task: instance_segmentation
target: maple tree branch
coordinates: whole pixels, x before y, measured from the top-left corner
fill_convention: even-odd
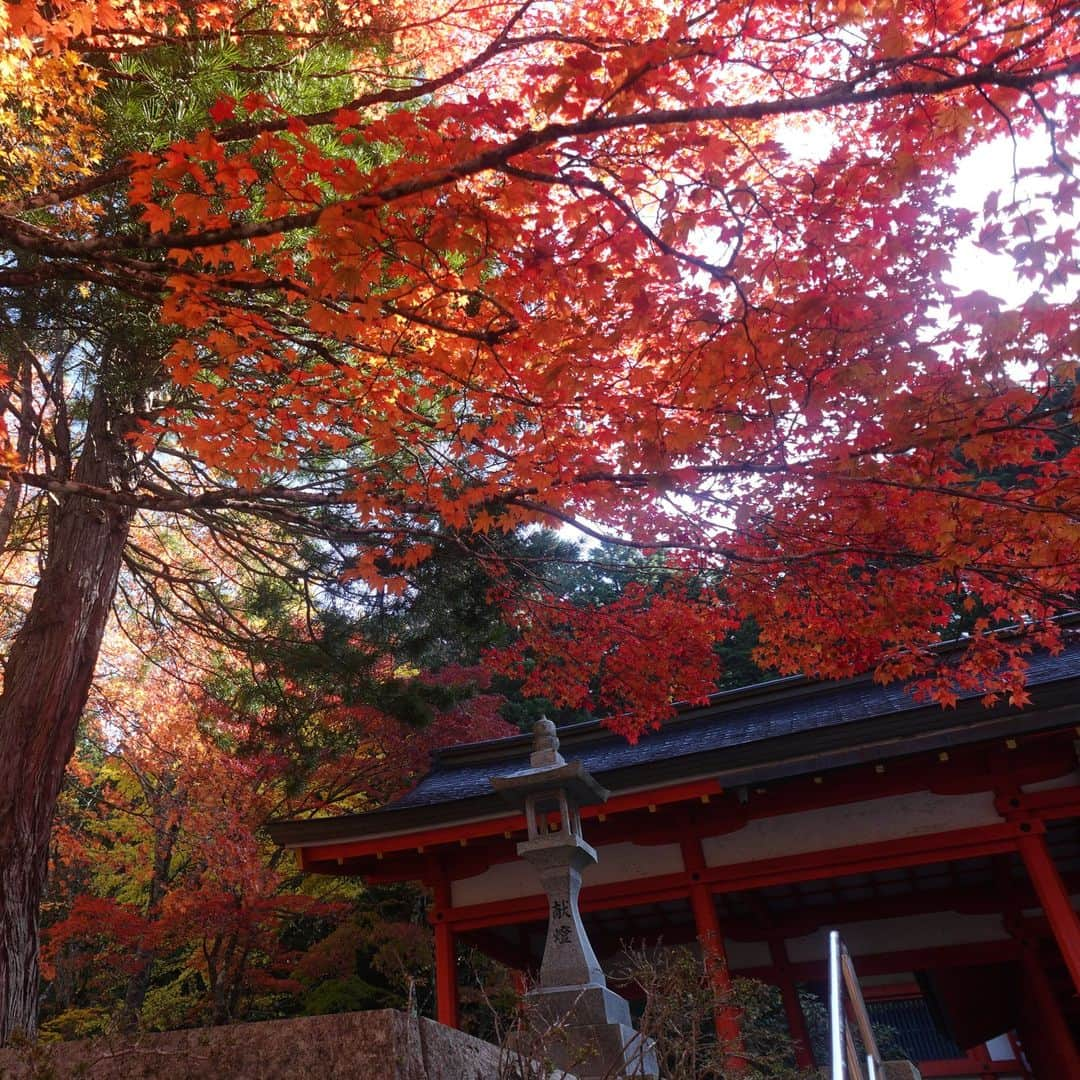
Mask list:
[[[24,469],[2,469],[3,476],[17,479],[27,486],[34,487],[58,497],[81,497],[116,506],[126,506],[149,511],[181,511],[203,508],[253,509],[261,505],[295,505],[310,508],[355,505],[355,498],[343,492],[329,493],[316,493],[279,485],[259,488],[220,488],[195,495],[167,493],[160,489],[155,493],[147,495],[104,488],[81,482],[42,476]]]
[[[155,278],[132,266],[130,275],[121,276],[101,267],[118,265],[127,272],[130,260],[104,255],[96,266],[84,261],[42,262],[33,269],[0,269],[0,288],[37,288],[51,281],[94,282],[103,286],[125,292],[133,297],[152,303],[159,303],[165,288],[165,275],[170,268],[165,264],[160,265],[159,277]],[[50,257],[50,239],[33,238],[22,249],[35,251]],[[0,224],[0,236],[4,229]]]
[[[973,487],[937,485],[939,484],[907,482],[885,477],[867,476],[852,479],[854,483],[893,488],[906,491],[929,493],[978,502],[1027,514],[1058,516],[1075,521],[1080,521],[1080,502],[1073,508],[1047,505],[1030,501],[1021,501],[979,492],[972,488],[981,481],[974,479],[965,482]]]
[[[357,110],[380,105],[403,104],[431,94],[478,70],[494,58],[507,50],[550,40],[568,40],[564,35],[536,34],[511,40],[509,34],[536,0],[525,0],[506,22],[501,31],[486,48],[471,59],[437,77],[418,81],[407,87],[382,89],[361,95],[342,105],[328,110],[300,115],[297,119],[308,126],[332,125],[342,110]],[[134,167],[129,158],[104,171],[56,189],[19,200],[10,200],[0,203],[0,213],[16,214],[55,206],[112,185],[130,177]],[[220,143],[248,140],[259,134],[288,130],[289,118],[278,118],[233,125],[216,131],[215,137]],[[183,41],[218,40],[218,34],[193,34],[184,36]],[[173,36],[155,35],[160,38],[151,48],[177,41]],[[588,39],[574,39],[575,43],[588,46]],[[138,31],[140,36],[149,36],[146,31]],[[112,32],[125,32],[121,27]]]
[[[503,338],[521,328],[518,320],[510,315],[506,315],[507,321],[502,327],[486,330],[472,330],[462,327],[455,327],[440,320],[423,315],[417,310],[404,308],[392,302],[388,302],[383,305],[385,311],[408,321],[455,336],[470,339],[488,345],[493,345]]]
[[[0,203],[0,213],[21,214],[32,210],[53,207],[113,185],[129,177],[133,167],[130,161],[124,160],[103,171],[40,194],[16,200],[10,200]]]
[[[739,104],[717,104],[674,109],[655,109],[637,113],[594,116],[575,122],[557,122],[525,133],[456,163],[422,173],[361,196],[298,213],[195,232],[154,233],[137,241],[109,235],[82,240],[35,237],[11,214],[0,216],[0,235],[25,250],[79,257],[111,251],[176,249],[184,250],[272,236],[315,226],[327,211],[335,207],[355,210],[374,209],[487,171],[502,170],[511,159],[566,139],[640,127],[678,126],[717,121],[753,120],[831,110],[835,108],[906,97],[914,98],[940,96],[961,89],[994,86],[1023,91],[1080,73],[1080,58],[1025,74],[1007,74],[987,65],[965,73],[934,80],[904,80],[888,85],[857,89],[858,82],[844,81],[815,94],[781,100],[761,100]]]
[[[662,252],[682,262],[706,273],[715,280],[729,284],[736,284],[730,272],[732,265],[731,259],[725,267],[714,264],[703,258],[682,250],[662,239],[640,216],[628,201],[599,181],[577,173],[553,174],[507,165],[499,170],[509,175],[547,185],[565,186],[572,189],[581,188],[594,191],[609,201],[652,243]]]
[[[526,499],[513,498],[504,501],[533,511],[570,526],[603,543],[638,550],[664,550],[702,553],[711,556],[720,556],[732,563],[775,568],[855,554],[879,558],[900,559],[924,563],[934,563],[939,556],[916,551],[888,549],[861,544],[844,543],[793,553],[779,551],[773,556],[752,555],[733,546],[699,542],[663,540],[656,537],[639,540],[600,531],[577,516],[546,504]]]

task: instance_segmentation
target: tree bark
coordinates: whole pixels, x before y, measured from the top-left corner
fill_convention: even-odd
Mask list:
[[[225,1025],[230,1021],[228,986],[228,979],[232,957],[236,947],[236,932],[229,934],[224,943],[225,947],[219,954],[215,947],[215,954],[219,962],[212,974],[212,1006],[211,1023],[215,1026]]]
[[[0,703],[0,918],[0,1046],[20,1032],[29,1037],[35,1035],[39,987],[38,946],[38,909],[47,873],[51,823],[65,768],[73,751],[79,720],[86,702],[117,583],[132,516],[132,509],[69,495],[56,506],[47,559],[29,611],[8,655]],[[125,437],[131,410],[113,405],[103,379],[91,400],[83,450],[74,474],[79,481],[116,491],[132,490],[136,459]]]
[[[168,884],[172,866],[172,854],[180,829],[179,822],[168,823],[171,783],[156,794],[160,800],[154,807],[154,852],[153,867],[144,914],[148,926],[152,926],[160,915]],[[130,1032],[139,1029],[141,1011],[151,983],[157,950],[141,943],[134,957],[134,971],[127,984],[120,1024],[121,1030]]]

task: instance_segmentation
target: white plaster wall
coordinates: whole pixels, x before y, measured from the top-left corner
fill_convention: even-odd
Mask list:
[[[598,864],[584,871],[583,880],[586,885],[608,884],[628,880],[680,872],[684,869],[679,844],[636,845],[632,841],[598,847]],[[453,881],[451,890],[454,907],[524,897],[542,892],[539,880],[533,868],[521,859],[494,865],[478,875]]]
[[[631,841],[603,846],[597,849],[598,863],[584,870],[583,879],[585,886],[607,884],[628,880],[682,872],[684,868],[679,844],[649,845],[637,845]]]
[[[1009,1061],[1013,1060],[1015,1056],[1011,1042],[1007,1033],[986,1041],[985,1046],[992,1061]]]
[[[952,796],[921,792],[754,820],[738,831],[702,840],[707,866],[726,866],[755,860],[932,833],[999,822],[991,792]],[[599,847],[599,864],[585,871],[585,884],[604,884],[683,871],[679,844],[643,845],[626,842]],[[537,893],[540,885],[530,866],[518,860],[493,866],[480,874],[453,882],[452,893],[454,906],[512,899]]]
[[[1057,789],[1080,784],[1080,770],[1074,770],[1061,776],[1047,780],[1021,785],[1021,790],[1025,792],[1033,792]]]
[[[859,955],[1004,940],[1008,938],[1000,914],[972,915],[946,911],[934,913],[844,924],[837,927],[849,949],[856,956],[856,968]],[[812,934],[788,940],[787,946],[790,959],[794,962],[824,960],[828,954],[828,929],[824,928]]]
[[[451,900],[454,907],[533,895],[542,891],[538,876],[532,867],[521,860],[516,859],[508,862],[495,864],[480,874],[451,882]]]
[[[704,839],[703,846],[707,866],[723,866],[787,855],[830,849],[1001,822],[993,806],[993,795],[988,792],[955,796],[914,793],[754,820],[738,831]]]

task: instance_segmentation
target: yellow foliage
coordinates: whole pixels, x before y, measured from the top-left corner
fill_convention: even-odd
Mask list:
[[[90,174],[101,154],[101,134],[92,95],[100,82],[97,72],[73,51],[54,54],[26,54],[16,49],[4,49],[0,56],[0,201],[21,199]]]

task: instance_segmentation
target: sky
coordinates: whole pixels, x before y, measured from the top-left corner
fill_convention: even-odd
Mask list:
[[[1046,164],[1049,156],[1048,137],[1022,139],[1015,144],[1006,138],[981,146],[963,162],[957,171],[952,205],[982,208],[988,195],[995,189],[1001,191],[1002,206],[1012,197],[1031,198],[1037,195],[1036,185],[1031,180],[1015,188],[1012,182],[1013,170]],[[1031,285],[1020,280],[1013,271],[1011,259],[1005,255],[996,255],[976,246],[971,240],[961,244],[954,258],[949,279],[951,284],[962,285],[969,291],[980,289],[1005,301],[1011,306],[1018,306],[1026,300],[1031,290]],[[1075,280],[1069,285],[1075,298],[1078,284]],[[1067,296],[1061,295],[1055,299],[1066,300]],[[1054,220],[1053,229],[1060,222]]]

